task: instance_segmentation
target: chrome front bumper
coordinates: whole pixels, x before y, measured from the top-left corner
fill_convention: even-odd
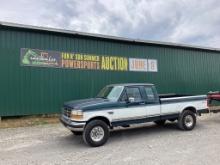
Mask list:
[[[83,131],[84,127],[86,124],[86,122],[78,121],[73,121],[69,118],[63,115],[61,115],[60,120],[63,125],[70,130],[74,131],[81,132]]]

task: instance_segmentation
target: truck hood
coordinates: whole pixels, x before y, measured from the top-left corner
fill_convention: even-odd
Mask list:
[[[105,109],[115,107],[121,106],[118,102],[107,100],[109,99],[97,98],[92,98],[88,99],[83,99],[79,100],[71,101],[64,103],[64,107],[70,108],[73,109],[81,110],[85,111],[101,109]]]

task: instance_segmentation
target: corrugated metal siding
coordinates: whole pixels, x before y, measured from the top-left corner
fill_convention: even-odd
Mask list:
[[[1,78],[0,85],[1,92],[0,99],[0,116],[7,116],[55,113],[59,112],[60,108],[64,101],[83,98],[92,97],[106,84],[132,82],[140,83],[147,82],[156,84],[159,92],[164,93],[204,94],[211,90],[220,90],[220,63],[220,52],[171,47],[142,44],[139,45],[126,42],[104,40],[93,38],[77,37],[72,35],[68,35],[49,32],[43,32],[37,31],[12,29],[0,26],[0,67],[1,65],[0,74]],[[20,66],[20,48],[31,48],[35,49],[85,53],[101,55],[108,55],[158,59],[158,73],[106,71],[78,70],[69,69],[47,68]]]

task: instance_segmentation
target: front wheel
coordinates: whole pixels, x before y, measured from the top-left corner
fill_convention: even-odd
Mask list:
[[[188,130],[188,131],[193,129],[195,127],[196,123],[196,117],[195,113],[191,112],[193,111],[185,110],[180,116],[178,120],[178,125],[180,129],[184,130]]]
[[[86,126],[83,133],[83,138],[84,142],[93,147],[96,147],[104,145],[107,141],[109,137],[109,130],[108,126],[104,121],[98,120],[94,120],[90,122],[86,125]]]

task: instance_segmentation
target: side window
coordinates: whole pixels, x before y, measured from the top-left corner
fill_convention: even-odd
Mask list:
[[[125,90],[122,94],[120,101],[124,101],[123,102],[128,100],[128,98]]]
[[[135,102],[141,101],[142,99],[139,88],[135,87],[128,87],[126,90],[128,99],[129,97],[133,97]]]
[[[156,102],[157,98],[155,96],[153,89],[150,87],[145,87],[145,89],[147,97],[147,101],[150,102]]]

